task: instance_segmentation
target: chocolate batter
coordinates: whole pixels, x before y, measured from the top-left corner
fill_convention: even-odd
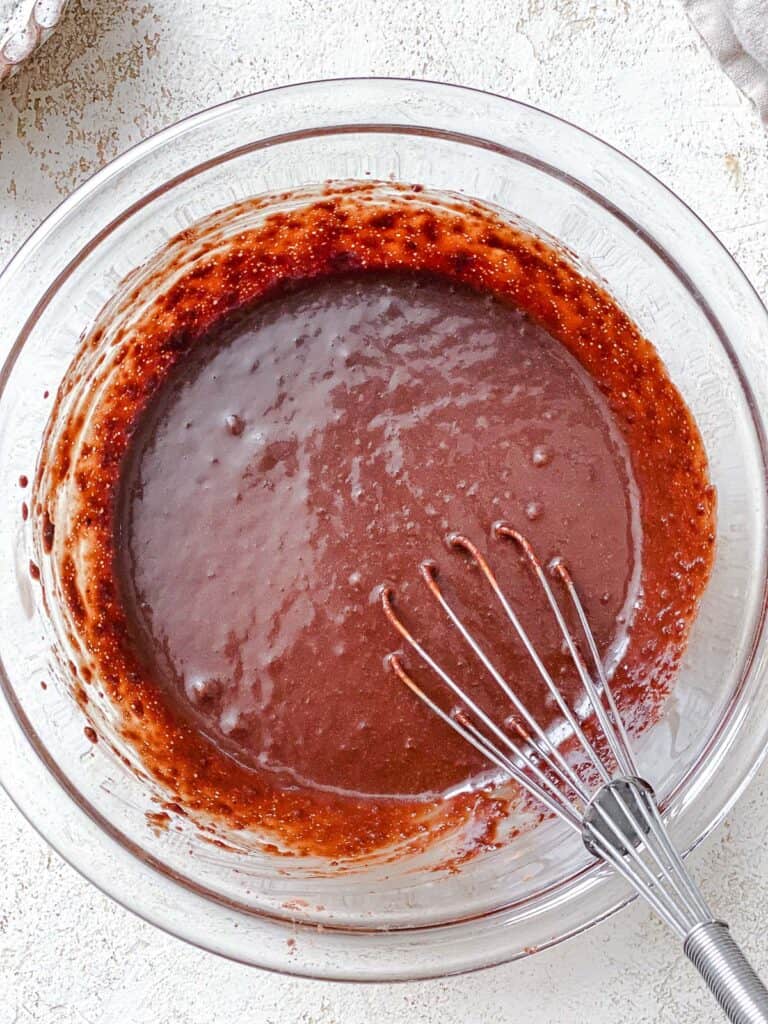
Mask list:
[[[422,639],[491,712],[503,719],[509,711],[435,606],[417,572],[425,556],[439,561],[445,586],[503,672],[546,724],[555,713],[475,571],[442,543],[448,530],[460,529],[486,550],[545,660],[574,701],[579,692],[540,593],[510,547],[488,540],[491,524],[501,516],[523,528],[544,558],[561,553],[572,569],[622,705],[634,729],[651,721],[672,677],[712,561],[714,498],[698,431],[658,357],[610,297],[551,248],[510,226],[489,210],[399,189],[375,202],[375,185],[353,185],[238,234],[230,244],[196,248],[194,231],[175,246],[198,254],[123,340],[119,369],[107,392],[96,393],[85,442],[74,429],[61,435],[47,467],[61,485],[75,474],[78,507],[54,546],[67,605],[90,658],[88,677],[100,679],[124,713],[124,734],[179,804],[239,827],[271,831],[295,851],[353,856],[442,827],[504,802],[488,788],[487,764],[398,684],[383,663],[398,642],[377,601],[377,585],[393,581],[401,610]],[[71,554],[77,544],[88,566],[85,574]],[[83,352],[97,351],[102,337],[97,330]],[[43,510],[53,528],[54,504]]]
[[[378,274],[330,278],[265,304],[214,338],[175,376],[146,420],[126,484],[125,549],[145,657],[181,709],[243,763],[284,774],[284,784],[317,785],[364,794],[438,793],[466,782],[487,763],[382,672],[382,657],[397,643],[374,595],[383,578],[400,582],[400,592],[437,652],[465,653],[417,578],[417,564],[428,555],[463,573],[441,543],[448,528],[460,528],[482,540],[500,514],[523,523],[544,553],[562,552],[579,571],[592,619],[604,645],[624,632],[614,625],[630,594],[638,537],[633,537],[633,489],[628,454],[599,390],[564,348],[519,312],[445,280]],[[534,668],[504,633],[502,619],[483,628],[504,672],[537,708],[542,703]],[[559,641],[510,550],[496,553],[509,566],[510,595],[522,609],[533,604],[532,636],[550,661],[559,657]],[[476,670],[468,678],[502,721],[510,710]],[[491,605],[490,595],[478,592],[475,619]],[[467,599],[479,589],[464,582]]]

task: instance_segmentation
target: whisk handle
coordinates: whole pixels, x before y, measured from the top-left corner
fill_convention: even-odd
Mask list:
[[[695,926],[684,940],[684,951],[701,975],[731,1024],[768,1024],[768,991],[740,949],[731,936],[727,925],[719,921],[710,921]]]

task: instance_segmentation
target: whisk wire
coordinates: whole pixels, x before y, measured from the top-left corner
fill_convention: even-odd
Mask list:
[[[560,559],[551,564],[572,604],[594,668],[590,671],[538,559],[526,537],[507,523],[496,523],[494,537],[515,541],[541,586],[585,692],[605,744],[600,743],[615,764],[616,774],[597,752],[576,713],[565,700],[482,553],[470,539],[459,533],[448,536],[449,545],[468,554],[492,589],[506,617],[587,759],[583,766],[595,769],[583,779],[512,688],[444,595],[434,563],[421,563],[420,574],[441,608],[518,715],[502,729],[415,638],[395,610],[392,586],[381,587],[381,602],[388,619],[418,657],[462,704],[449,712],[423,690],[404,667],[397,653],[387,656],[392,670],[422,703],[494,765],[516,781],[581,836],[588,851],[609,865],[649,902],[660,918],[684,941],[682,946],[733,1024],[768,1024],[768,992],[721,922],[716,921],[667,834],[651,788],[638,774],[626,731],[582,603],[567,566]],[[508,734],[514,730],[521,743]]]
[[[423,563],[422,573],[431,591],[459,633],[531,730],[530,734],[516,721],[515,727],[525,741],[531,744],[543,758],[549,757],[557,763],[552,768],[561,780],[571,787],[586,805],[589,798],[578,777],[566,761],[556,746],[552,744],[544,731],[521,699],[517,696],[489,658],[465,626],[445,597],[437,581],[435,569],[430,563]],[[515,627],[519,632],[523,632],[522,627],[516,622]],[[456,543],[463,542],[465,538],[456,536]],[[543,663],[539,670],[546,673]],[[541,659],[536,658],[537,668]]]
[[[500,522],[493,528],[497,537],[506,537],[515,541],[523,552],[541,584],[579,674],[590,702],[604,731],[617,764],[631,778],[637,774],[620,717],[597,650],[596,643],[571,577],[561,560],[556,561],[554,568],[563,581],[574,606],[605,693],[610,703],[611,716],[621,729],[620,742],[613,742],[614,732],[597,688],[588,672],[540,564],[526,538],[520,532]],[[449,536],[449,542],[466,550],[483,571],[518,634],[528,640],[527,635],[510,605],[487,561],[472,542],[461,534]],[[462,635],[516,706],[520,703],[474,639],[444,599],[435,582],[433,569],[431,575],[433,591]],[[595,809],[645,877],[650,886],[659,884],[659,877],[653,874],[628,836],[598,803]],[[674,869],[670,872],[659,851],[652,844],[646,844],[647,851],[662,875],[674,888],[679,897],[683,897]],[[574,730],[605,782],[610,778],[595,750],[578,726]],[[645,831],[634,817],[621,794],[614,791],[614,797],[630,825],[631,832],[640,835]],[[557,757],[574,789],[586,803],[588,799],[576,776],[557,750]],[[552,679],[529,641],[525,648],[534,651],[534,661],[545,681]],[[689,880],[686,889],[691,897],[703,905],[699,894]],[[645,813],[648,830],[652,827],[652,820],[643,800],[636,802]],[[561,709],[571,712],[564,701],[557,701]],[[545,735],[534,719],[534,727],[538,733]],[[548,687],[561,696],[553,683]],[[532,718],[526,708],[525,717],[528,722]],[[553,747],[546,741],[547,750]]]
[[[551,810],[576,831],[580,833],[582,826],[579,818],[568,806],[563,803],[561,794],[544,775],[542,780],[552,792],[554,797],[535,780],[528,778],[518,766],[508,758],[474,726],[469,721],[459,720],[447,712],[427,695],[404,669],[396,655],[389,655],[389,665],[398,677],[414,694],[423,703],[452,729],[499,768],[506,771],[518,782],[529,790]],[[516,751],[521,760],[527,760],[521,751]]]
[[[512,539],[523,553],[542,588],[580,678],[582,685],[604,731],[612,753],[620,770],[629,775],[636,774],[630,759],[626,759],[620,745],[614,741],[614,732],[607,718],[604,706],[593,680],[576,645],[544,571],[529,542],[519,531],[504,523],[496,523],[493,530],[497,537]],[[588,749],[605,782],[611,778],[590,745]],[[562,564],[560,560],[556,560],[555,568]],[[586,617],[581,624],[586,627]],[[588,637],[593,637],[590,629]]]
[[[525,761],[539,783],[548,789],[552,789],[546,774],[522,751],[469,695],[465,693],[451,677],[432,657],[412,634],[396,614],[392,606],[391,591],[387,588],[383,588],[381,598],[384,609],[388,617],[401,635],[418,655],[446,685],[498,740]],[[484,735],[485,746],[494,753],[494,760],[503,756],[496,746]],[[427,696],[408,676],[410,689],[423,700]],[[555,787],[553,790],[562,801],[562,795]],[[453,721],[449,721],[454,731],[459,731]],[[429,705],[433,710],[436,705],[429,700]],[[562,816],[562,805],[557,813]],[[439,716],[446,720],[443,713]],[[401,679],[403,674],[397,672]]]
[[[511,605],[505,595],[487,561],[473,542],[461,534],[451,534],[448,539],[451,545],[464,550],[478,566],[491,587],[503,610],[534,664],[539,674],[571,729],[588,755],[604,782],[610,781],[610,777],[576,717],[562,695]]]
[[[680,900],[684,900],[684,896],[665,866],[655,846],[647,838],[642,843],[638,842],[644,830],[620,793],[613,789],[612,795],[630,826],[630,831],[626,833],[599,802],[593,803],[595,810],[617,840],[618,850],[605,842],[604,837],[590,824],[586,822],[585,827],[594,846],[611,851],[611,863],[616,867],[620,862],[622,874],[637,887],[642,883],[646,888],[644,893],[649,900],[653,897],[654,906],[664,907],[670,925],[682,938],[696,921],[684,902],[676,903],[670,894],[661,887],[661,879],[666,879],[672,886]],[[655,873],[642,857],[643,850],[647,852],[659,869],[659,874]],[[631,860],[640,872],[639,876],[630,871],[627,860]],[[643,807],[643,800],[635,802]],[[603,858],[608,859],[603,851]]]
[[[649,846],[649,850],[658,851],[667,859],[667,868],[657,861],[660,869],[683,901],[686,895],[694,907],[692,915],[696,920],[706,919],[711,914],[698,888],[689,874],[685,869],[679,854],[669,840],[655,802],[651,801],[647,803],[641,802],[639,806],[649,833],[653,835],[656,847]]]
[[[597,838],[595,842],[595,849],[604,860],[608,863],[638,892],[643,895],[659,916],[672,930],[682,938],[686,933],[686,929],[680,924],[668,902],[660,897],[658,890],[653,884],[648,884],[633,871],[629,867],[618,851],[601,838]]]
[[[419,566],[422,578],[458,632],[529,727],[530,733],[516,721],[514,725],[528,749],[519,745],[465,692],[413,635],[394,611],[391,587],[382,589],[382,601],[386,614],[405,641],[473,715],[493,734],[495,741],[473,723],[464,710],[455,715],[445,711],[417,685],[394,654],[388,660],[397,675],[423,703],[484,756],[535,794],[549,809],[589,839],[590,846],[641,890],[673,928],[684,935],[698,912],[706,910],[702,897],[685,872],[662,827],[654,804],[652,813],[644,800],[634,800],[644,819],[639,821],[620,792],[614,788],[610,794],[629,828],[622,827],[597,798],[591,798],[578,776],[463,623],[438,584],[436,567],[429,561]],[[569,573],[561,561],[554,565],[571,598],[610,707],[610,717],[587,670],[541,566],[525,536],[501,522],[494,527],[496,537],[512,539],[519,546],[540,583],[584,685],[588,700],[604,729],[617,765],[633,780],[637,774],[623,734],[620,741],[611,745],[613,731],[611,719],[620,720],[585,613]],[[448,542],[468,554],[486,578],[520,640],[606,787],[611,783],[611,776],[542,661],[488,563],[475,544],[462,534],[450,534]],[[614,838],[615,844],[608,843],[587,813],[591,809]],[[581,815],[566,794],[570,788],[584,805]],[[660,886],[665,881],[682,903],[680,909]],[[651,870],[641,852],[645,850],[658,871]],[[516,762],[499,748],[498,741],[514,755]],[[686,897],[696,909],[686,914]],[[538,754],[550,774],[535,762]],[[633,872],[626,861],[634,863]]]
[[[570,572],[562,560],[557,561],[555,568],[564,585],[578,618],[582,632],[586,640],[602,692],[607,700],[615,732],[616,743],[614,753],[621,770],[627,775],[636,777],[637,771],[624,724],[619,712],[591,629]],[[609,740],[614,737],[614,732],[601,715],[602,704],[596,691],[593,705]]]

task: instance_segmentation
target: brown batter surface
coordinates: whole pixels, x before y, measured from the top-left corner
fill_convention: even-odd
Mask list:
[[[699,432],[655,353],[609,296],[551,249],[476,205],[425,202],[420,193],[397,189],[384,205],[366,202],[371,186],[358,186],[267,221],[206,255],[155,302],[127,341],[118,382],[97,400],[85,447],[66,432],[49,458],[62,477],[77,472],[81,507],[57,542],[70,611],[90,654],[89,676],[100,678],[124,711],[124,732],[178,803],[238,826],[268,829],[295,850],[338,856],[358,854],[422,832],[426,821],[445,827],[496,801],[492,790],[478,793],[488,765],[396,682],[383,660],[398,644],[377,600],[377,585],[391,580],[407,622],[483,705],[502,721],[510,710],[443,616],[417,574],[424,557],[439,561],[447,590],[512,685],[547,725],[556,717],[525,655],[514,641],[476,572],[443,545],[446,532],[458,528],[486,550],[545,660],[575,703],[579,692],[542,597],[510,546],[488,541],[492,523],[501,517],[524,529],[543,559],[562,554],[572,569],[605,659],[616,667],[614,688],[635,729],[653,719],[679,659],[712,559],[714,500]],[[68,553],[86,538],[91,552],[86,586]]]
[[[466,782],[488,764],[382,671],[382,658],[397,642],[375,596],[383,578],[398,583],[398,594],[434,650],[457,666],[465,650],[417,576],[418,563],[428,555],[463,576],[442,543],[448,528],[460,528],[483,542],[499,514],[523,523],[543,553],[561,552],[579,571],[591,618],[605,646],[614,636],[635,564],[628,455],[602,395],[565,348],[515,310],[444,280],[376,274],[329,278],[265,304],[204,346],[179,372],[144,423],[127,484],[125,578],[131,582],[146,660],[180,710],[191,714],[213,740],[249,765],[282,773],[284,784],[319,785],[365,794],[437,793]],[[504,673],[541,716],[547,717],[534,667],[497,614],[481,625],[492,598],[462,579],[466,601]],[[560,639],[510,549],[498,552],[510,595],[523,611],[532,604],[531,635],[550,664],[559,656]],[[501,722],[511,707],[469,663],[460,674]]]

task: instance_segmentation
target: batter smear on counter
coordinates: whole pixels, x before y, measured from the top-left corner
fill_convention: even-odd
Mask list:
[[[270,830],[292,849],[335,857],[364,854],[395,840],[418,836],[426,821],[446,827],[495,800],[486,762],[390,677],[383,658],[398,645],[377,601],[377,583],[391,579],[417,633],[494,717],[504,718],[503,698],[477,668],[450,625],[441,619],[417,572],[423,557],[441,561],[444,581],[475,633],[538,718],[556,723],[533,667],[505,628],[475,571],[444,549],[445,533],[458,528],[485,549],[539,651],[575,701],[579,691],[536,587],[509,548],[488,543],[491,524],[500,518],[519,523],[543,556],[562,555],[571,566],[621,704],[635,729],[651,720],[670,683],[712,563],[714,499],[698,429],[656,354],[610,297],[554,250],[483,209],[393,188],[385,201],[363,185],[338,189],[291,212],[273,214],[226,245],[204,248],[131,330],[117,374],[95,403],[85,445],[70,433],[50,454],[62,477],[80,471],[79,511],[55,547],[73,618],[88,647],[90,667],[124,709],[124,732],[179,803],[241,827]],[[91,551],[86,584],[67,553],[87,536]]]

